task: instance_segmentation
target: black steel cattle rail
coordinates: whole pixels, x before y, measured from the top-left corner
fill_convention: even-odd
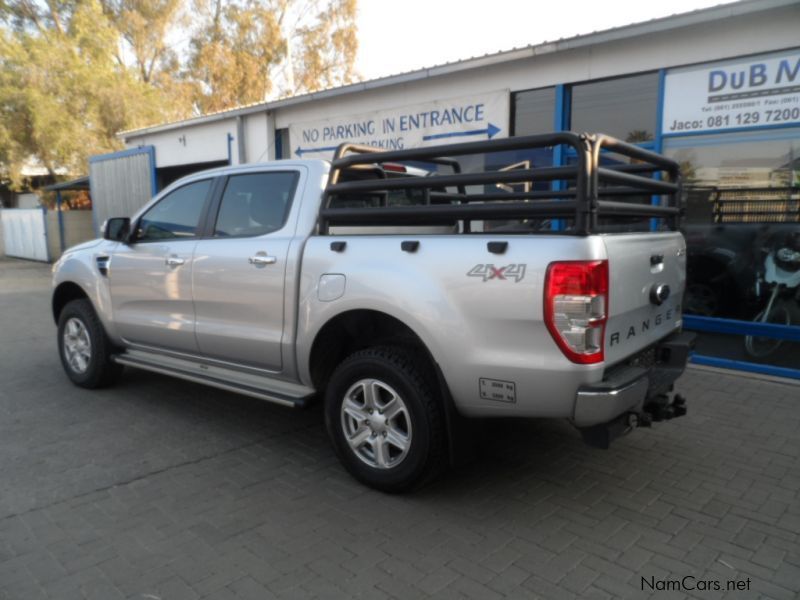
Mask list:
[[[663,218],[671,229],[676,230],[682,210],[681,177],[678,163],[656,153],[602,134],[579,134],[572,132],[556,133],[392,151],[356,144],[342,144],[336,150],[320,213],[319,232],[326,235],[331,225],[436,225],[462,220],[466,232],[472,220],[499,220],[533,218],[559,218],[575,220],[568,233],[587,235],[597,230],[600,217],[640,218]],[[512,170],[489,170],[463,173],[456,157],[461,156],[553,147],[566,146],[574,151],[575,161],[572,165],[523,168]],[[359,208],[336,207],[331,205],[333,199],[345,193],[349,196],[385,194],[393,190],[424,190],[428,197],[443,202],[414,206],[387,206]],[[375,169],[379,172],[388,165],[409,162],[445,165],[452,168],[453,174],[416,175],[368,178],[344,181],[342,176],[350,170]],[[552,181],[550,190],[467,193],[467,186],[507,185]],[[600,158],[603,150],[628,159],[629,163],[601,167]],[[612,200],[632,196],[646,196],[647,203]],[[457,188],[457,193],[442,192],[446,187]],[[658,203],[649,202],[653,195],[662,198]]]

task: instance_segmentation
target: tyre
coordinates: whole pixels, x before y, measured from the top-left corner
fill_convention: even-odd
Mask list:
[[[442,405],[426,372],[426,364],[407,350],[396,347],[377,347],[356,352],[341,363],[332,374],[325,395],[325,418],[327,430],[336,453],[347,470],[357,479],[368,486],[387,492],[400,492],[421,487],[443,471],[446,457],[446,438]]]
[[[123,367],[113,362],[111,358],[113,347],[90,301],[86,299],[78,299],[69,302],[60,312],[58,324],[58,345],[60,358],[66,374],[74,384],[84,388],[93,389],[110,385],[117,379]]]
[[[757,360],[763,360],[768,358],[782,346],[784,340],[759,336],[745,336],[745,348],[748,355]],[[772,307],[769,315],[765,322],[767,323],[787,326],[791,325],[793,320],[791,307],[783,301],[776,301]],[[764,311],[762,311],[752,320],[755,322],[762,322]]]

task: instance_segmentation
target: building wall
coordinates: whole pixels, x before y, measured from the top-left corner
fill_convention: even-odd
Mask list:
[[[228,159],[228,134],[234,138],[230,145],[234,163],[238,161],[238,155],[236,139],[236,121],[234,118],[218,121],[135,137],[127,140],[128,147],[133,147],[153,145],[156,149],[156,168],[197,163],[224,161]]]
[[[269,151],[274,134],[266,111],[241,117],[244,136],[244,151],[240,157],[237,119],[233,117],[218,121],[196,125],[129,138],[127,142],[129,147],[153,145],[156,149],[156,167],[160,168],[191,164],[206,163],[231,160],[234,165],[244,162],[262,162],[270,159]],[[228,135],[231,135],[229,156]]]
[[[269,156],[269,151],[274,135],[274,129],[272,129],[266,112],[243,116],[245,137],[245,160],[240,162],[263,162],[275,157]]]

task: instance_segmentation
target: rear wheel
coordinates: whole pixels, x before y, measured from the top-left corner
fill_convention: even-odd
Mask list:
[[[107,386],[114,382],[122,371],[122,366],[113,362],[111,356],[113,347],[90,301],[86,299],[79,299],[68,302],[59,315],[58,332],[58,341],[59,353],[64,370],[72,382],[81,387],[92,389]]]
[[[344,360],[335,370],[327,387],[325,401],[326,426],[335,451],[345,467],[358,480],[374,488],[390,492],[399,492],[424,485],[442,471],[445,457],[445,432],[441,405],[426,375],[425,364],[408,351],[397,347],[380,347],[359,351]]]

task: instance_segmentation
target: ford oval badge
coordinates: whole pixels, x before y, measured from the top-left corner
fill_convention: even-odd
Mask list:
[[[670,287],[665,284],[654,284],[650,292],[650,302],[656,305],[660,305],[668,299],[670,295]]]

